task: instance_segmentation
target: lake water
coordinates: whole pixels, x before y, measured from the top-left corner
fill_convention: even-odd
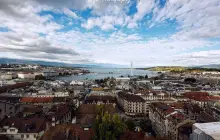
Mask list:
[[[61,77],[57,78],[60,80],[72,81],[73,80],[83,80],[87,79],[91,80],[98,79],[102,79],[108,77],[120,77],[121,75],[126,77],[126,76],[130,75],[131,72],[130,69],[126,69],[110,68],[83,68],[89,70],[91,73],[83,75],[76,75]],[[156,76],[157,74],[157,72],[150,71],[146,70],[143,70],[133,69],[133,75],[139,75],[143,76],[148,75],[148,77]]]

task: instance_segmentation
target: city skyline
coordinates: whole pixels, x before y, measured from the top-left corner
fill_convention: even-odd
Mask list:
[[[211,0],[207,1],[201,0],[140,0],[136,1],[128,0],[83,0],[79,1],[75,0],[25,0],[21,2],[20,0],[0,0],[0,58],[7,58],[67,63],[74,64],[103,64],[126,65],[132,62],[138,67],[174,65],[185,66],[215,64],[219,64],[220,56],[220,0]]]

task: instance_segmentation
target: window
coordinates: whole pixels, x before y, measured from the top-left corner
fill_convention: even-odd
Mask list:
[[[10,129],[10,132],[15,132],[15,129]]]
[[[11,107],[8,109],[11,110],[13,108]]]
[[[22,133],[21,138],[24,138],[24,135]]]
[[[29,138],[29,135],[27,135],[27,138]]]

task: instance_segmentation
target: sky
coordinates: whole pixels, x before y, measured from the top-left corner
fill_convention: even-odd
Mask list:
[[[7,58],[31,60],[37,60],[53,62],[60,62],[74,64],[105,64],[128,65],[132,62],[135,67],[162,66],[187,66],[213,64],[220,64],[220,0],[0,0],[0,58]]]

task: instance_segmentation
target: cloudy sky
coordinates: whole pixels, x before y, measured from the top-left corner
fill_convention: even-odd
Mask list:
[[[0,58],[8,58],[38,60],[79,64],[87,64],[102,63],[127,65],[132,61],[135,66],[177,65],[189,66],[193,65],[214,64],[220,64],[220,0],[123,0],[28,0],[0,0]]]

